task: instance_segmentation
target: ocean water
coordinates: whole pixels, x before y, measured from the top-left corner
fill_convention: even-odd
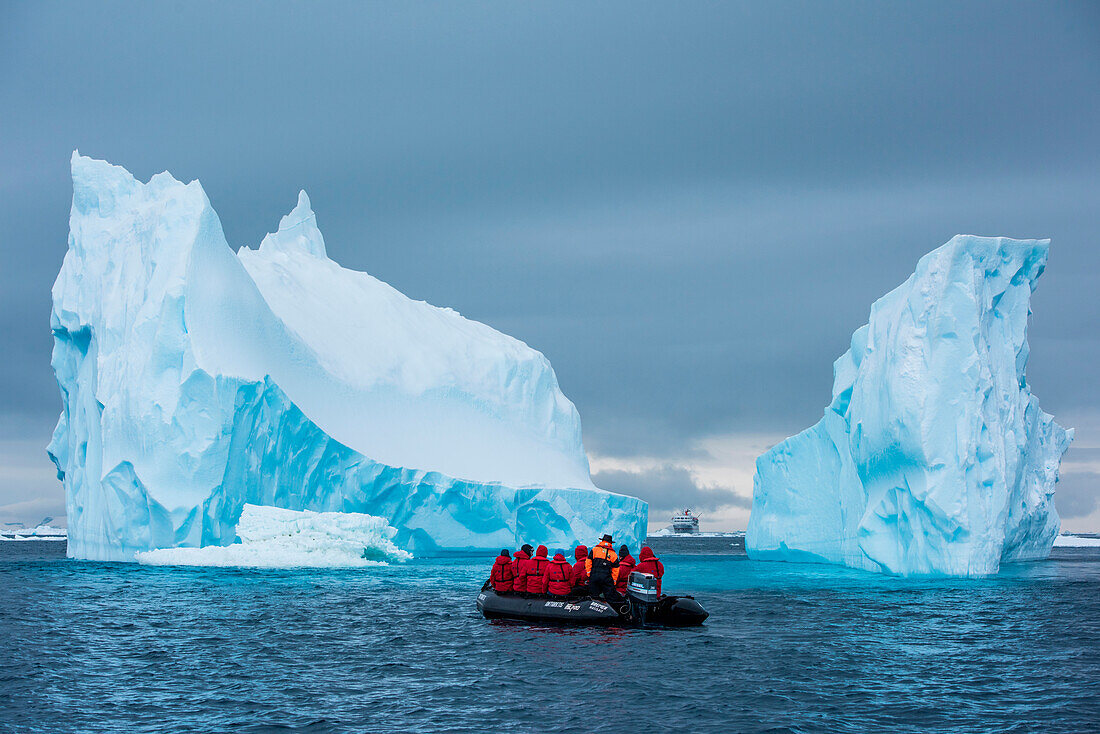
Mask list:
[[[1057,548],[1049,561],[1007,567],[999,577],[981,580],[901,580],[830,567],[752,562],[727,539],[672,541],[657,548],[667,567],[665,591],[693,593],[712,614],[705,627],[684,630],[570,629],[485,621],[473,604],[490,558],[431,559],[374,569],[312,571],[157,568],[65,560],[63,542],[0,542],[0,732],[645,732],[1061,732],[1100,731],[1100,549]]]

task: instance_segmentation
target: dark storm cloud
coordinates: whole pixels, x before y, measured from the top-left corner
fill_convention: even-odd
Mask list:
[[[1068,452],[1062,464],[1055,494],[1055,504],[1059,514],[1064,519],[1087,517],[1100,507],[1100,470],[1100,448],[1083,448],[1079,447]]]
[[[1055,506],[1062,519],[1069,519],[1085,517],[1093,513],[1100,505],[1100,472],[1063,472],[1056,486],[1055,499]]]
[[[713,511],[728,507],[749,508],[752,500],[738,494],[731,488],[723,487],[703,488],[696,483],[686,468],[669,465],[637,473],[623,470],[606,470],[593,474],[593,482],[602,488],[637,497],[650,503],[650,517],[659,517],[662,513],[679,510],[687,507],[702,511]]]
[[[49,288],[66,249],[70,150],[112,160],[144,179],[166,167],[181,179],[201,178],[233,246],[255,245],[293,204],[299,187],[309,190],[332,256],[346,266],[369,271],[413,297],[456,309],[523,339],[548,355],[584,420],[586,445],[613,454],[685,452],[698,435],[733,430],[794,432],[816,421],[829,398],[832,365],[876,298],[905,280],[921,255],[959,232],[1053,237],[1051,262],[1033,302],[1031,381],[1046,411],[1100,410],[1094,367],[1100,362],[1100,301],[1095,296],[1100,175],[1100,10],[1082,4],[599,4],[95,4],[6,3],[0,9],[0,323],[5,352],[0,362],[0,432],[32,424],[46,440],[60,404],[49,368]]]

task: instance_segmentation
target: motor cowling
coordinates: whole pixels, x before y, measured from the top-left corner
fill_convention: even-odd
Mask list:
[[[645,603],[656,603],[659,599],[660,595],[657,589],[657,580],[654,575],[646,573],[634,571],[629,574],[627,586],[627,594],[632,598]]]

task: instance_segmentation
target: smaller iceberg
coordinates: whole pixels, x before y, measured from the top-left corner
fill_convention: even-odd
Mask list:
[[[398,532],[382,518],[356,512],[338,512],[296,511],[267,506],[245,504],[236,531],[239,542],[225,546],[183,547],[157,549],[136,554],[137,562],[148,565],[277,568],[346,568],[387,565],[387,561],[402,561],[412,558],[410,554],[396,546],[391,540]]]
[[[868,324],[854,332],[849,350],[834,363],[833,399],[820,422],[770,449],[757,459],[752,510],[746,538],[747,553],[755,559],[826,562],[890,574],[980,576],[998,572],[1001,563],[1047,558],[1060,526],[1053,499],[1061,458],[1074,435],[1041,409],[1024,376],[1029,354],[1027,331],[1031,295],[1047,261],[1049,241],[960,236],[921,258],[912,277],[872,305]]]

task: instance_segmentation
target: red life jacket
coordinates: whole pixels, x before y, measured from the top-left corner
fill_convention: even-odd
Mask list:
[[[494,589],[499,592],[513,592],[515,574],[512,565],[511,559],[507,556],[499,556],[495,559],[490,578],[490,581]]]
[[[640,559],[634,570],[639,572],[651,574],[656,578],[656,589],[659,595],[661,594],[662,579],[664,572],[664,567],[661,561],[657,558],[649,547],[646,546],[641,549],[640,555]]]
[[[560,596],[567,596],[572,590],[573,585],[572,580],[573,575],[572,568],[561,553],[557,553],[549,564],[547,571],[547,589],[550,594]]]
[[[574,587],[586,587],[588,582],[588,574],[586,568],[588,549],[586,545],[578,545],[575,551],[575,557],[576,561],[573,565],[572,570],[572,579]]]
[[[629,555],[620,556],[619,563],[619,567],[618,576],[616,582],[616,589],[621,593],[625,593],[628,581],[629,575],[635,569],[636,563],[634,558]]]
[[[513,590],[517,592],[522,592],[526,591],[527,574],[527,565],[529,562],[529,557],[525,551],[518,550],[514,553],[512,565],[514,576]]]
[[[550,561],[547,557],[547,548],[541,545],[537,548],[535,557],[531,558],[526,564],[526,591],[529,593],[541,594],[546,593],[547,583],[547,579],[546,575]]]

